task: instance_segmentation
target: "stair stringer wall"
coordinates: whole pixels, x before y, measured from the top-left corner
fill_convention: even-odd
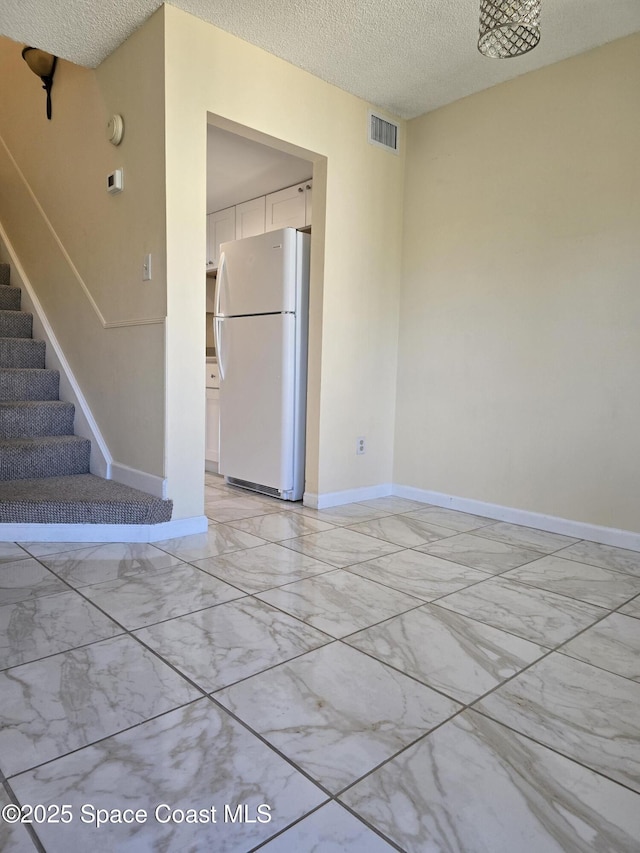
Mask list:
[[[30,312],[33,316],[33,338],[46,341],[46,367],[60,371],[60,399],[75,404],[74,434],[91,440],[90,470],[92,474],[137,488],[159,497],[166,498],[166,479],[130,467],[114,460],[95,418],[60,344],[29,279],[3,227],[0,222],[0,260],[11,264],[11,285],[20,287],[22,292],[21,310]]]
[[[21,310],[33,313],[33,338],[46,341],[46,367],[60,371],[60,399],[75,404],[74,433],[91,441],[90,473],[111,480],[112,457],[86,400],[64,354],[30,282],[16,255],[3,227],[0,222],[0,260],[11,264],[11,285],[20,287],[22,292]]]

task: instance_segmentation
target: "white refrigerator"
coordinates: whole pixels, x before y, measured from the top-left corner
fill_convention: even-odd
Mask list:
[[[217,276],[214,315],[214,332],[220,377],[220,440],[219,471],[230,483],[287,500],[301,500],[304,488],[309,267],[310,236],[289,227],[260,235],[222,244]]]

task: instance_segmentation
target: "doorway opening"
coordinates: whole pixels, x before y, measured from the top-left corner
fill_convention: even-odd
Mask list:
[[[218,473],[220,461],[220,371],[214,328],[216,287],[221,267],[221,244],[253,237],[283,228],[291,228],[308,233],[311,251],[308,316],[309,330],[306,367],[306,416],[304,466],[317,478],[322,302],[322,286],[326,183],[326,158],[209,113],[207,125],[207,170],[206,209],[207,225],[205,330],[207,363],[205,469],[212,476]],[[206,478],[212,486],[214,477]]]

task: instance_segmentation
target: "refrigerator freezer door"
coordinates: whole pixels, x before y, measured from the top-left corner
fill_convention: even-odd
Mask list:
[[[216,313],[225,317],[295,311],[296,307],[296,261],[297,233],[294,229],[286,228],[222,245],[224,260],[220,262],[216,299]]]
[[[226,318],[219,321],[219,345],[218,356],[221,369],[220,394],[220,451],[219,472],[226,476],[286,492],[294,487],[294,420],[296,359],[295,354],[295,316],[290,314]]]

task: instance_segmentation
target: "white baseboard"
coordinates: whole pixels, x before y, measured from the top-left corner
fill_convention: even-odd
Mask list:
[[[458,497],[438,492],[394,484],[392,491],[394,495],[434,505],[534,528],[575,538],[633,550],[640,551],[640,533],[581,522],[531,511],[508,507],[472,499]]]
[[[151,525],[83,524],[40,524],[18,523],[0,524],[0,542],[76,542],[99,543],[115,542],[148,543],[205,532],[208,528],[209,519],[205,516],[173,520],[163,523]]]
[[[111,465],[111,479],[117,482],[148,493],[160,498],[166,499],[167,485],[167,480],[161,477],[144,472],[114,461]]]
[[[305,492],[303,496],[303,504],[312,508],[321,509],[367,500],[371,500],[380,497],[384,497],[392,494],[392,484],[381,484],[376,486],[364,487],[330,493],[320,494]]]

